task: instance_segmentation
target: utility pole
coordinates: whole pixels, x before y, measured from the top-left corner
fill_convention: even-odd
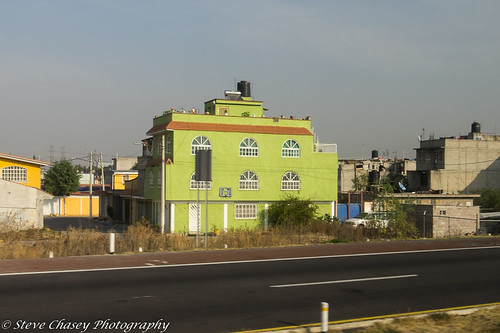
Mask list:
[[[102,191],[105,191],[105,184],[104,177],[104,173],[103,156],[101,151],[100,156],[101,173],[101,181]]]
[[[92,174],[93,170],[92,169],[92,160],[93,156],[92,155],[92,151],[90,151],[90,167],[89,174],[90,178],[89,183],[89,204],[90,214],[89,212],[90,217],[90,221],[92,221],[92,182]]]
[[[164,234],[165,230],[165,135],[163,132],[162,136],[161,151],[161,160],[162,158],[161,167],[161,199],[160,197],[161,205],[161,233]]]

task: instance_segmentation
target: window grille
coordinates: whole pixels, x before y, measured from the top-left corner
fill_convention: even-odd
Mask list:
[[[238,219],[256,219],[257,217],[257,204],[254,204],[246,203],[244,204],[236,204],[235,207],[235,218]]]
[[[254,139],[250,138],[246,138],[240,142],[239,149],[239,156],[243,156],[258,157],[259,155],[259,150],[257,142]]]
[[[27,183],[27,169],[23,167],[15,166],[10,166],[2,168],[1,173],[1,179],[2,179],[10,181],[23,183]]]
[[[286,141],[285,141],[282,147],[282,157],[300,157],[300,147],[298,143],[294,140],[290,139]]]
[[[242,190],[258,190],[259,188],[259,180],[257,175],[254,171],[247,170],[241,174],[239,181],[239,189]]]
[[[204,189],[206,188],[206,184],[207,182],[203,181],[196,181],[195,177],[196,177],[194,172],[193,172],[191,177],[190,184],[190,188],[191,190],[198,189]],[[208,190],[211,190],[212,188],[212,181],[208,181],[208,186]]]
[[[281,185],[281,190],[300,190],[300,179],[298,175],[294,172],[293,171],[289,171],[284,174],[282,178]]]
[[[211,143],[209,139],[204,136],[198,136],[194,138],[191,145],[191,155],[195,155],[197,150],[210,150],[211,148]]]

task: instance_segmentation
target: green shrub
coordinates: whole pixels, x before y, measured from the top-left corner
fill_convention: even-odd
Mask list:
[[[298,197],[291,195],[287,195],[284,199],[269,206],[268,213],[268,222],[270,227],[291,227],[306,226],[317,217],[318,206],[312,203],[311,199],[301,199]]]

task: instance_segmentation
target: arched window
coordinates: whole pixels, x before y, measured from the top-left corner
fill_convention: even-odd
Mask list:
[[[247,170],[241,174],[239,181],[239,189],[242,190],[258,190],[259,188],[259,180],[257,175],[254,171]]]
[[[281,190],[300,190],[300,179],[296,172],[290,171],[284,174],[281,181]]]
[[[197,150],[210,150],[211,148],[211,143],[209,139],[207,137],[203,136],[198,136],[193,139],[193,140],[191,144],[191,155],[195,155]]]
[[[255,157],[259,156],[259,150],[257,142],[254,139],[250,138],[245,138],[240,142],[239,149],[239,156],[248,156]]]
[[[204,181],[196,181],[195,176],[196,178],[195,172],[193,172],[191,177],[190,184],[190,189],[204,189],[207,187],[205,186],[206,182]],[[211,190],[212,188],[212,181],[208,181],[208,190]]]
[[[1,179],[2,179],[10,181],[23,183],[27,183],[27,169],[23,167],[15,166],[10,166],[2,168],[1,173]]]
[[[298,143],[294,140],[290,139],[286,141],[285,141],[282,146],[282,157],[300,157],[300,147]]]

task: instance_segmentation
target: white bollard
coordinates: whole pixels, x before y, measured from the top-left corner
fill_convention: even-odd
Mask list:
[[[109,249],[110,254],[114,254],[115,250],[115,233],[111,233],[109,234],[110,246],[110,251]]]
[[[328,324],[329,308],[329,304],[325,302],[321,302],[321,332],[323,333],[327,333],[328,331]]]

